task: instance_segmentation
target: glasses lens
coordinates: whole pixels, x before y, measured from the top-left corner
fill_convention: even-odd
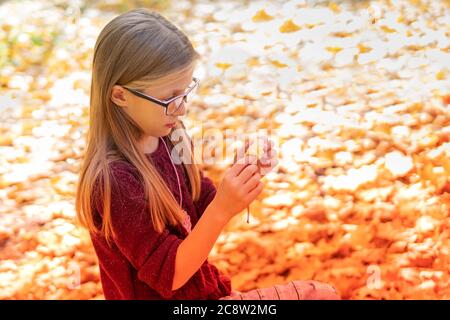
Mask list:
[[[167,112],[168,115],[170,115],[177,112],[177,110],[181,107],[183,100],[187,103],[191,101],[197,90],[198,85],[194,85],[194,87],[193,89],[189,91],[189,93],[184,96],[180,97],[172,102],[168,107]]]
[[[195,94],[197,90],[197,87],[199,86],[195,85],[193,89],[185,96],[185,100],[186,102],[190,102]]]
[[[168,115],[175,113],[179,108],[180,107],[183,100],[183,97],[180,97],[175,100],[171,102],[167,109],[167,114],[170,114]]]

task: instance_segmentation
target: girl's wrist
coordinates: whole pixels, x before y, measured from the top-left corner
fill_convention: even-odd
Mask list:
[[[226,209],[225,206],[220,205],[214,198],[210,203],[206,210],[210,211],[212,216],[213,216],[217,223],[222,223],[220,224],[226,225],[229,221],[233,215],[233,214]]]

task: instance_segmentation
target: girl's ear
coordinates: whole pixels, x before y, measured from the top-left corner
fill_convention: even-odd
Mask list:
[[[117,105],[121,107],[127,107],[129,103],[128,99],[127,101],[127,96],[124,88],[118,85],[114,85],[111,92],[111,95],[110,99]]]

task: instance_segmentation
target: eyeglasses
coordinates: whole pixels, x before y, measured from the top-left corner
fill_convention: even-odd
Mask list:
[[[189,86],[185,93],[171,98],[167,100],[161,100],[138,91],[127,87],[123,87],[135,95],[144,99],[148,100],[161,106],[165,108],[165,115],[172,115],[178,111],[181,106],[183,101],[187,103],[191,101],[192,98],[195,94],[199,85],[199,79],[194,77],[193,78],[194,83]]]

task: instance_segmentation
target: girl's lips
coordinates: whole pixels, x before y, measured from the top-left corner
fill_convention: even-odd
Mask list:
[[[175,126],[176,124],[176,122],[172,123],[171,123],[164,125],[171,128]]]

